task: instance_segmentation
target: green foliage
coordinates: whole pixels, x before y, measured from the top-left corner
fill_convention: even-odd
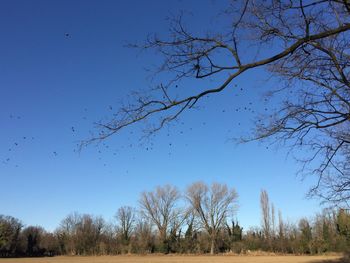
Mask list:
[[[17,219],[13,217],[0,215],[0,255],[3,256],[11,256],[17,253],[18,253],[18,248],[20,245],[20,241],[19,239],[22,226],[21,222]]]
[[[299,223],[299,228],[301,232],[300,239],[300,252],[303,253],[310,254],[312,253],[311,246],[312,238],[312,234],[311,227],[309,223],[306,219],[301,219]]]
[[[337,229],[338,233],[342,236],[350,243],[350,213],[343,209],[340,209],[337,216]]]
[[[341,249],[344,251],[345,249],[345,252],[350,253],[350,213],[344,209],[340,209],[336,217],[336,223],[337,231],[340,237],[338,242],[342,245]]]

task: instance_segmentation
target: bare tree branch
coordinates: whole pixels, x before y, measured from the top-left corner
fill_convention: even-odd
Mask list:
[[[261,115],[252,135],[243,137],[242,141],[261,140],[271,139],[288,146],[296,152],[308,152],[309,156],[302,156],[300,160],[305,172],[309,171],[319,179],[311,193],[338,205],[350,195],[348,190],[349,166],[344,164],[349,160],[350,121],[350,9],[348,0],[321,0],[277,1],[244,0],[233,2],[224,14],[231,16],[233,21],[229,30],[221,30],[221,26],[215,33],[195,34],[187,29],[181,16],[173,20],[170,26],[170,36],[162,40],[156,36],[148,38],[145,44],[135,46],[143,50],[156,50],[163,60],[156,73],[169,72],[174,76],[166,83],[160,84],[146,94],[136,94],[131,101],[120,107],[119,111],[108,121],[97,122],[98,134],[82,142],[82,147],[106,139],[127,127],[146,121],[151,124],[143,136],[150,136],[180,118],[183,114],[196,105],[206,96],[219,93],[228,88],[235,79],[246,72],[262,67],[274,77],[280,80],[281,86],[271,90],[271,95],[285,96],[277,110],[267,116]],[[218,83],[213,87],[204,89],[199,85],[182,93],[181,88],[175,90],[176,85],[184,78],[203,79],[217,79]],[[245,52],[247,46],[251,47],[249,53]]]

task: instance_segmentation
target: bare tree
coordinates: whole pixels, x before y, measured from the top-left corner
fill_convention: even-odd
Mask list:
[[[77,225],[76,226],[75,243],[76,249],[78,254],[83,255],[96,255],[99,251],[98,244],[102,234],[104,225],[104,221],[102,217],[98,217],[87,214],[80,215],[80,217]]]
[[[102,217],[97,217],[92,215],[86,214],[80,214],[75,212],[67,216],[61,223],[59,227],[56,232],[63,251],[68,254],[75,255],[89,255],[94,254],[95,256],[98,252],[98,245],[102,235],[105,223]]]
[[[207,232],[210,238],[210,253],[214,255],[215,249],[216,239],[221,227],[225,226],[226,221],[228,216],[232,215],[236,206],[238,196],[236,191],[233,188],[229,189],[226,184],[214,183],[209,187],[202,182],[196,182],[189,186],[186,193],[186,197],[195,213],[198,218],[202,228]]]
[[[135,240],[133,241],[135,246],[136,246],[136,251],[139,253],[150,253],[154,252],[154,235],[152,229],[152,223],[147,220],[145,220],[139,219],[136,224],[135,229]]]
[[[76,212],[70,214],[61,221],[60,225],[56,231],[56,236],[57,234],[60,243],[62,252],[69,255],[74,255],[77,253],[75,241],[75,237],[77,232],[77,226],[80,220],[80,214]]]
[[[116,218],[118,221],[122,237],[125,242],[129,242],[134,225],[135,221],[135,209],[129,206],[123,206],[118,209],[118,210],[116,214]]]
[[[269,241],[271,237],[271,215],[270,210],[271,212],[270,205],[268,194],[266,191],[267,190],[262,190],[260,196],[260,201],[262,216],[262,228],[264,235],[265,238]]]
[[[286,243],[285,245],[287,230],[286,232],[286,227],[282,217],[282,214],[280,210],[278,210],[278,233],[277,237],[278,243],[278,249],[283,252],[287,251],[286,250]]]
[[[221,92],[226,89],[234,89],[236,85],[232,85],[237,77],[256,68],[264,67],[274,77],[280,80],[281,85],[271,90],[271,95],[279,93],[280,105],[267,115],[259,114],[255,131],[251,136],[247,136],[243,141],[271,139],[285,144],[295,150],[308,149],[309,156],[303,159],[303,171],[318,175],[318,180],[309,193],[339,205],[347,205],[350,198],[350,124],[350,79],[349,75],[350,61],[349,45],[350,41],[350,4],[348,0],[301,0],[297,1],[279,0],[242,0],[232,2],[221,17],[232,17],[230,26],[219,26],[215,32],[196,34],[186,28],[183,17],[175,18],[170,25],[171,33],[168,38],[161,39],[156,36],[148,38],[144,45],[136,45],[142,49],[152,49],[157,51],[164,59],[157,72],[169,72],[174,75],[167,83],[163,83],[145,93],[134,93],[131,101],[126,102],[108,121],[98,122],[98,134],[83,142],[82,145],[106,139],[128,126],[144,121],[150,124],[145,130],[145,136],[149,136],[176,120],[186,111],[192,108],[206,96]],[[183,90],[179,82],[184,78],[207,79],[217,80],[217,84],[213,87],[196,88]]]
[[[283,239],[285,235],[285,227],[284,222],[282,216],[282,214],[280,210],[278,210],[278,235],[279,239]]]
[[[275,212],[275,208],[273,203],[271,203],[271,232],[272,238],[274,238],[276,233],[276,221]]]
[[[177,231],[180,227],[185,219],[185,215],[183,210],[178,206],[178,202],[180,198],[180,194],[176,187],[169,185],[155,187],[157,188],[152,192],[142,192],[140,199],[141,211],[144,216],[148,218],[151,222],[155,224],[159,232],[160,241],[166,244],[168,236],[170,230]]]

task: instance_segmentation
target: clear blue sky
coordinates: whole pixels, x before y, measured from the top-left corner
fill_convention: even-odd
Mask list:
[[[260,225],[259,196],[261,189],[266,189],[276,208],[281,209],[283,216],[293,221],[302,216],[310,216],[320,209],[318,201],[305,199],[305,194],[309,186],[309,179],[302,182],[296,175],[299,166],[290,158],[286,158],[286,151],[256,143],[236,146],[230,139],[250,131],[253,126],[252,115],[244,111],[234,111],[252,103],[256,110],[265,106],[260,101],[262,79],[266,77],[263,71],[256,71],[239,79],[238,85],[244,90],[229,90],[222,94],[212,96],[201,104],[201,110],[186,113],[180,123],[171,129],[162,131],[150,143],[139,146],[138,132],[129,129],[98,146],[90,146],[79,154],[75,151],[79,140],[87,138],[94,122],[111,115],[118,106],[118,102],[133,90],[144,89],[151,85],[144,68],[159,63],[159,57],[151,53],[140,54],[135,50],[124,47],[126,43],[143,40],[151,33],[165,34],[168,26],[165,18],[182,10],[191,11],[196,19],[192,20],[190,26],[196,30],[203,30],[207,24],[212,26],[215,21],[215,14],[225,6],[226,1],[45,1],[27,1],[7,0],[0,3],[0,184],[0,213],[17,217],[26,224],[41,225],[52,231],[66,215],[73,211],[101,215],[108,221],[122,205],[136,206],[140,192],[168,183],[183,189],[192,182],[200,180],[210,183],[214,181],[226,183],[235,188],[239,194],[239,207],[237,218],[245,228]]]

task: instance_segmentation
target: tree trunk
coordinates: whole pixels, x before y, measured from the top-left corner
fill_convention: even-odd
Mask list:
[[[215,239],[213,236],[211,239],[211,245],[210,254],[213,255],[214,255],[215,251]]]

